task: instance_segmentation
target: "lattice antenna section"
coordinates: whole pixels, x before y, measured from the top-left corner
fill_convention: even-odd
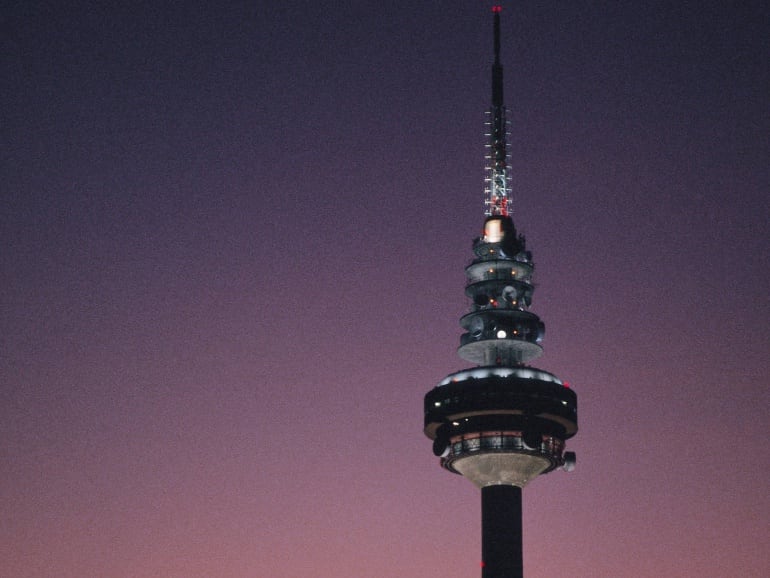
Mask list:
[[[487,113],[487,119],[485,123],[487,130],[486,137],[488,138],[486,159],[485,196],[485,215],[490,216],[509,216],[511,208],[511,191],[509,177],[510,165],[507,151],[508,123],[506,116],[506,108],[503,103],[503,70],[500,60],[500,18],[501,6],[494,6],[494,62],[492,68],[492,105]]]

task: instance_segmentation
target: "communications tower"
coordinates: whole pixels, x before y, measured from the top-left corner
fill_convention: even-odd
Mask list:
[[[503,70],[500,61],[500,5],[493,8],[494,60],[492,67],[492,105],[488,112],[488,161],[485,194],[485,219],[482,235],[473,241],[473,259],[465,269],[467,280],[465,292],[470,300],[470,311],[460,319],[462,333],[458,355],[476,366],[449,375],[426,395],[424,401],[424,432],[433,442],[433,450],[443,468],[467,478],[482,490],[482,578],[519,578],[523,576],[521,490],[532,479],[560,467],[570,471],[575,465],[575,453],[565,451],[565,441],[577,433],[577,395],[564,382],[551,373],[530,366],[529,362],[541,355],[544,324],[530,309],[533,291],[532,276],[534,265],[523,236],[518,233],[511,218],[506,109],[503,103]]]

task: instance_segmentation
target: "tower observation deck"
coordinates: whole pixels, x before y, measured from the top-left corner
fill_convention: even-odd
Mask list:
[[[482,235],[473,241],[473,259],[465,269],[467,281],[465,292],[470,301],[470,311],[459,319],[462,329],[458,356],[476,366],[449,375],[426,394],[424,401],[424,434],[433,441],[433,450],[443,468],[467,478],[482,490],[482,578],[517,578],[523,575],[521,528],[521,489],[534,478],[559,468],[570,471],[575,465],[575,454],[565,451],[565,441],[577,433],[577,395],[565,383],[549,372],[534,368],[528,364],[541,355],[544,324],[530,308],[534,289],[532,282],[534,265],[524,237],[518,233],[511,217],[506,111],[503,102],[503,72],[500,60],[500,6],[493,7],[494,61],[492,67],[492,105],[488,113],[487,172],[485,194],[485,220]]]

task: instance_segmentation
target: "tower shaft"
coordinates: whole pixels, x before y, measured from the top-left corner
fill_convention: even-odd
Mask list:
[[[482,578],[523,578],[522,520],[522,492],[520,487],[509,485],[493,485],[481,489],[482,503]]]

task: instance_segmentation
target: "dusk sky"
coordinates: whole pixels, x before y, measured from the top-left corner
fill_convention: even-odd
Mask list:
[[[468,366],[456,355],[471,242],[483,226],[484,112],[491,102],[492,2],[479,0],[288,2],[29,2],[6,3],[2,41],[0,232],[0,574],[4,578],[467,578],[480,576],[480,493],[469,481],[441,469],[423,432],[423,396],[448,374]],[[536,262],[533,310],[546,323],[545,354],[532,364],[565,379],[578,394],[580,431],[566,446],[577,453],[577,469],[539,477],[524,490],[524,568],[527,578],[768,578],[770,569],[770,7],[766,1],[642,1],[502,2],[502,59],[511,135],[513,218]]]

